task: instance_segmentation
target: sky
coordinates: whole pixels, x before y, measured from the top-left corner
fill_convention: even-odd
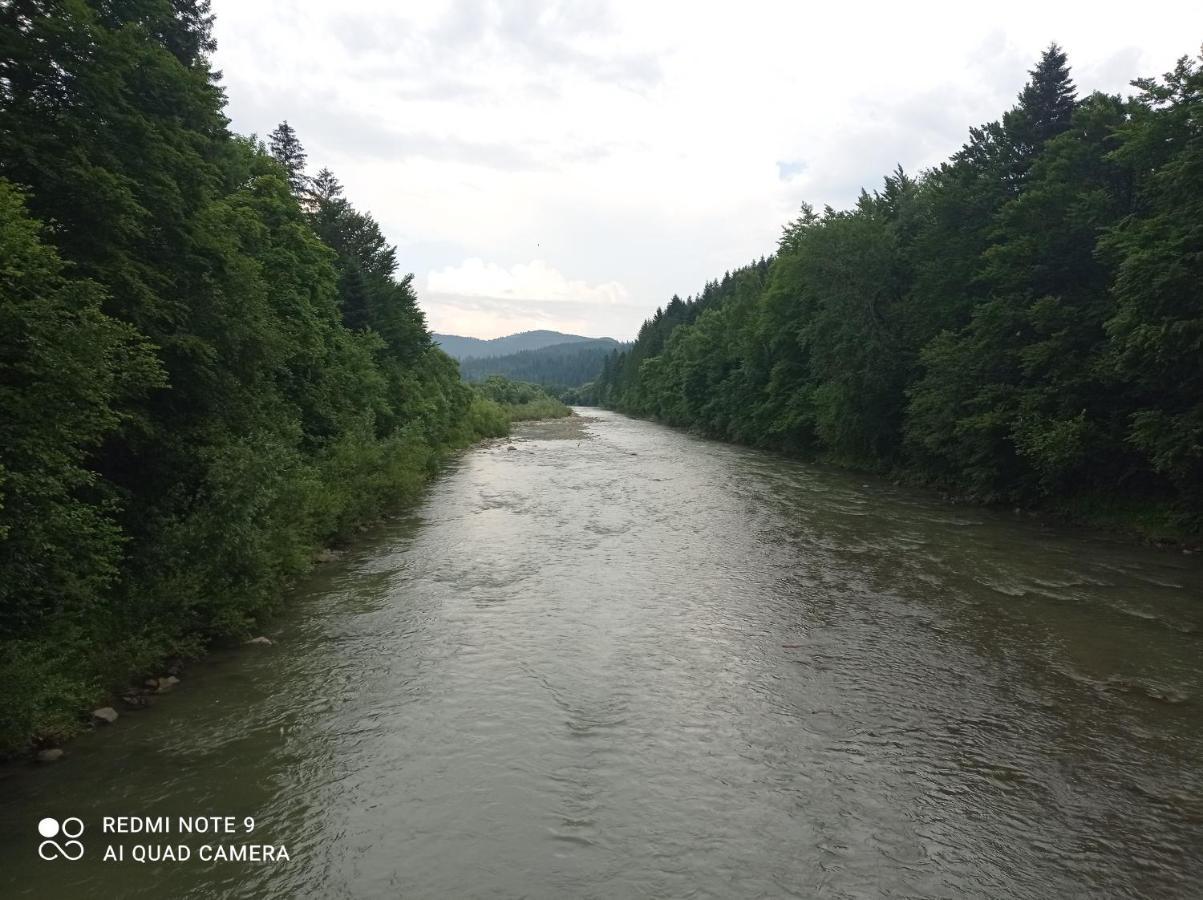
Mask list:
[[[773,251],[782,228],[803,202],[845,208],[898,164],[912,174],[939,163],[963,144],[970,126],[995,119],[1014,102],[1040,52],[1053,40],[1065,47],[1079,90],[1129,94],[1131,78],[1164,73],[1180,55],[1198,56],[1203,35],[1203,3],[1132,4],[1035,2],[947,3],[661,3],[654,0],[339,0],[213,0],[217,54],[233,130],[265,136],[283,119],[295,128],[308,153],[311,173],[327,165],[344,184],[348,200],[377,218],[415,284],[432,330],[488,338],[536,328],[630,340],[645,318],[674,295],[689,296],[725,272]]]

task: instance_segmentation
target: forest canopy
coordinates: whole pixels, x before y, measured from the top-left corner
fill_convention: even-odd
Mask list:
[[[310,177],[302,141],[286,121],[264,142],[230,133],[217,76],[209,65],[212,23],[206,0],[159,2],[0,3],[0,752],[18,749],[30,738],[50,741],[77,728],[79,711],[135,676],[217,638],[245,636],[256,620],[279,604],[285,584],[307,569],[320,546],[414,496],[446,450],[507,430],[509,413],[462,382],[455,362],[434,347],[409,277],[372,216],[354,205],[327,168]]]

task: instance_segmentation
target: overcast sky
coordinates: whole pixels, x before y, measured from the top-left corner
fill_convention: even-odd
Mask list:
[[[1203,35],[1203,3],[1118,4],[1037,2],[945,3],[657,3],[646,0],[396,2],[389,0],[215,0],[217,50],[234,130],[264,135],[285,118],[298,130],[313,170],[328,165],[344,183],[351,202],[375,215],[415,282],[433,330],[488,337],[541,327],[594,336],[633,337],[643,319],[674,294],[695,294],[711,278],[773,250],[781,228],[802,201],[845,207],[898,163],[910,172],[940,162],[963,143],[969,126],[996,118],[1011,104],[1041,50],[1053,39],[1066,48],[1079,89],[1127,93],[1131,77],[1163,73],[1182,55],[1197,55]]]

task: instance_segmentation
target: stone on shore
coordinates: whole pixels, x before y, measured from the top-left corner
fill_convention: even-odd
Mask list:
[[[39,763],[51,763],[59,761],[64,755],[64,751],[60,748],[49,748],[38,751],[36,758]]]
[[[273,641],[264,636],[259,636],[246,641],[247,644],[258,645],[272,645]]]
[[[93,721],[102,724],[111,724],[115,722],[119,716],[118,712],[112,707],[106,706],[95,710],[91,713]]]

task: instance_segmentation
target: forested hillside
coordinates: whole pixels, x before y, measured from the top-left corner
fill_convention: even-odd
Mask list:
[[[469,381],[478,381],[491,375],[499,375],[544,386],[553,393],[560,394],[594,380],[600,374],[606,357],[622,346],[616,340],[605,338],[579,341],[573,343],[559,344],[502,356],[480,358],[472,357],[460,360],[459,366],[462,376]]]
[[[532,330],[490,339],[483,339],[446,334],[434,334],[433,339],[442,350],[455,359],[480,358],[504,356],[530,350],[536,350],[550,346],[598,340],[581,336],[546,330]]]
[[[1155,535],[1197,534],[1203,524],[1203,77],[1198,62],[1185,58],[1167,76],[1137,80],[1135,97],[1077,93],[1063,52],[1053,45],[1041,58],[1016,104],[999,119],[971,130],[968,142],[948,162],[912,177],[899,168],[849,210],[805,208],[785,229],[774,256],[722,277],[685,302],[676,297],[645,323],[632,350],[609,359],[595,388],[602,404],[755,445],[822,456],[854,467],[894,472],[979,501],[1040,505]]]
[[[207,59],[213,48],[206,0],[130,3],[0,4],[0,588],[0,752],[72,731],[81,710],[127,680],[216,637],[241,635],[281,598],[283,585],[307,568],[322,543],[413,495],[445,449],[506,428],[504,412],[462,383],[455,362],[433,346],[411,284],[372,217],[351,204],[328,169],[308,178],[303,147],[287,124],[271,134],[270,146],[229,133],[221,89]]]

